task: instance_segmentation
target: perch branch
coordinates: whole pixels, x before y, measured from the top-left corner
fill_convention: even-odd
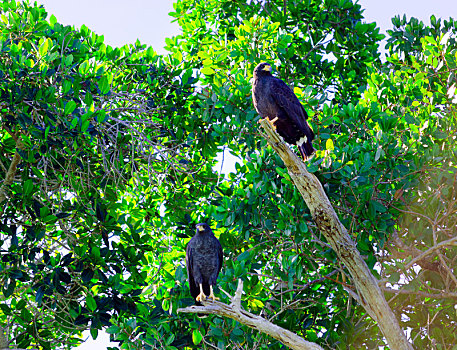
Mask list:
[[[301,350],[323,350],[323,348],[316,344],[307,341],[290,331],[280,327],[259,316],[246,311],[241,308],[241,296],[243,289],[243,282],[240,278],[236,293],[231,299],[230,305],[216,301],[202,301],[203,306],[192,306],[178,309],[177,312],[190,313],[214,314],[230,318],[235,320],[242,324],[266,334],[278,340],[285,345],[292,349]]]
[[[284,142],[277,133],[269,120],[266,118],[259,121],[265,132],[264,136],[268,142],[279,155],[287,168],[291,178],[305,201],[319,230],[325,237],[344,265],[348,268],[359,296],[358,300],[365,309],[378,324],[391,349],[396,350],[411,350],[412,346],[401,329],[395,316],[388,304],[376,280],[358,251],[354,242],[348,233],[346,228],[341,224],[336,213],[323,189],[322,185],[314,175],[308,172],[304,163]]]

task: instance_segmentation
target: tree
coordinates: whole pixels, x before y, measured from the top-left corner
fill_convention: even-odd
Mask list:
[[[142,287],[146,285],[147,275],[142,266],[147,264],[147,252],[155,249],[148,236],[142,234],[135,212],[122,212],[125,203],[138,184],[148,184],[150,191],[161,182],[180,173],[192,174],[198,170],[191,162],[194,152],[178,142],[175,136],[184,129],[173,127],[173,118],[187,112],[188,103],[186,99],[193,91],[191,70],[185,71],[140,44],[113,49],[103,43],[103,37],[94,34],[84,26],[79,30],[59,24],[53,16],[46,22],[46,11],[40,6],[11,1],[2,3],[0,91],[1,121],[1,175],[4,180],[0,189],[0,200],[2,204],[1,245],[2,249],[1,274],[2,298],[0,324],[8,333],[7,339],[18,347],[32,346],[47,349],[63,346],[70,347],[80,342],[78,334],[89,327],[94,338],[102,327],[111,326],[115,317],[123,320],[134,315],[151,312],[140,303]]]
[[[394,28],[388,41],[390,53],[385,63],[379,61],[379,28],[363,22],[360,5],[345,0],[320,2],[268,1],[213,1],[177,0],[173,15],[181,26],[183,34],[167,40],[169,55],[162,57],[141,44],[114,49],[84,26],[79,30],[61,25],[40,6],[11,1],[2,3],[0,66],[1,146],[0,158],[1,246],[0,278],[2,286],[0,324],[8,333],[8,339],[14,347],[70,348],[79,342],[78,332],[89,328],[94,339],[103,328],[125,348],[282,348],[280,343],[229,319],[212,317],[203,322],[192,316],[177,315],[176,309],[193,304],[185,281],[184,250],[197,222],[209,221],[224,248],[225,262],[218,282],[221,288],[233,295],[239,278],[244,279],[243,307],[325,348],[375,348],[385,344],[375,321],[357,302],[353,280],[316,225],[280,159],[260,134],[258,120],[250,99],[250,80],[254,64],[263,61],[276,63],[278,75],[292,86],[307,110],[316,135],[317,156],[306,166],[320,180],[333,207],[383,290],[403,329],[409,328],[416,348],[451,347],[455,342],[455,204],[455,68],[455,22],[433,20],[430,29],[415,19],[394,19]],[[217,156],[224,148],[237,157],[236,173],[222,174],[216,168]]]

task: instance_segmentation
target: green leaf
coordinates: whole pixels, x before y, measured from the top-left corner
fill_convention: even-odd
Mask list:
[[[29,197],[32,194],[33,190],[33,180],[31,179],[29,179],[25,181],[24,186],[24,195],[25,197]]]
[[[408,124],[415,124],[416,126],[416,119],[408,113],[405,115],[405,119]]]
[[[3,303],[0,304],[0,309],[2,310],[5,315],[11,315],[11,310],[9,306]]]
[[[388,280],[389,282],[394,284],[398,282],[400,279],[400,274],[397,272],[393,272],[388,278]]]
[[[133,288],[130,284],[126,284],[122,286],[119,291],[122,294],[126,294],[130,292]]]
[[[39,47],[39,54],[42,56],[46,55],[46,52],[47,54],[49,48],[52,46],[52,42],[51,39],[47,38],[48,39],[45,39]]]
[[[90,328],[90,333],[91,335],[94,340],[97,339],[98,335],[98,329],[96,328]]]
[[[170,335],[165,342],[166,345],[170,345],[175,340],[175,336],[174,334],[170,334]]]
[[[71,114],[75,109],[76,107],[76,102],[75,102],[72,100],[69,100],[65,106],[64,114],[67,115]]]
[[[436,139],[440,140],[445,139],[448,137],[448,133],[447,135],[446,133],[439,130],[438,130],[434,132],[433,135],[435,138]]]
[[[91,311],[95,311],[97,307],[97,305],[95,300],[89,293],[86,297],[86,304],[87,308]]]
[[[332,151],[334,150],[334,144],[332,140],[333,139],[328,138],[330,139],[327,139],[326,144],[326,149]]]
[[[90,124],[90,122],[91,121],[87,120],[83,122],[81,127],[81,131],[84,132],[86,132],[87,131]]]
[[[21,299],[16,306],[16,309],[19,310],[20,310],[27,306],[27,302],[25,300]]]
[[[100,79],[99,86],[99,88],[102,94],[104,95],[108,93],[110,89],[109,83],[107,78],[108,77],[104,76]]]
[[[65,62],[64,62],[67,67],[71,66],[71,65],[73,61],[73,56],[74,55],[70,54],[69,55],[65,57]]]
[[[214,69],[208,66],[201,68],[201,72],[206,75],[211,75],[215,73]]]
[[[52,14],[50,17],[50,20],[49,21],[51,26],[54,27],[54,26],[57,22],[57,21],[56,17]]]
[[[237,261],[241,261],[246,260],[248,259],[250,255],[250,251],[245,251],[242,253],[237,257]]]
[[[387,208],[382,205],[382,204],[377,201],[371,201],[371,203],[376,211],[379,212],[383,213],[386,212]]]
[[[78,70],[80,74],[84,75],[88,73],[90,66],[89,62],[86,60],[87,61],[82,62],[79,67]]]
[[[106,333],[111,334],[116,334],[120,332],[120,327],[119,327],[116,325],[112,325],[106,329]]]
[[[194,329],[192,333],[192,339],[194,344],[197,345],[202,341],[203,337],[199,330],[198,329]]]
[[[72,128],[75,128],[77,125],[79,121],[77,117],[73,118],[71,122]]]
[[[12,279],[11,278],[7,288],[3,290],[3,293],[6,298],[9,298],[13,293],[15,289],[16,285],[16,280]]]
[[[48,224],[52,224],[56,222],[57,218],[55,215],[48,215],[43,218],[42,219],[43,222]]]
[[[72,81],[66,80],[63,83],[63,88],[62,92],[65,94],[69,91],[70,91],[72,85],[71,82]]]

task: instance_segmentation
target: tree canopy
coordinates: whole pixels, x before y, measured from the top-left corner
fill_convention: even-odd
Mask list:
[[[244,280],[243,308],[325,348],[354,349],[386,347],[376,322],[357,301],[357,290],[349,273],[318,228],[280,158],[264,139],[251,98],[252,69],[260,62],[271,62],[278,76],[292,86],[310,117],[308,121],[315,133],[316,156],[306,165],[322,184],[331,203],[375,277],[398,321],[416,348],[452,349],[457,340],[456,285],[457,254],[456,39],[456,21],[431,18],[430,27],[415,18],[395,17],[387,39],[387,58],[381,59],[379,43],[384,37],[374,23],[365,23],[360,5],[349,0],[303,1],[176,0],[171,16],[179,23],[182,33],[166,40],[168,53],[162,56],[141,42],[114,49],[87,27],[75,28],[57,22],[41,5],[11,0],[0,3],[0,206],[0,347],[57,349],[74,347],[81,342],[81,331],[89,329],[94,339],[100,330],[108,332],[121,349],[172,349],[190,348],[282,349],[282,343],[230,319],[212,316],[202,322],[191,314],[177,314],[177,309],[192,305],[185,267],[185,247],[199,222],[208,222],[224,248],[224,261],[217,285],[233,296],[240,278]],[[225,152],[236,158],[235,173],[221,173],[220,155]]]

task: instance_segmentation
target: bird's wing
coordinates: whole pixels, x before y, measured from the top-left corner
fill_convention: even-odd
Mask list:
[[[307,130],[306,123],[307,115],[302,105],[290,87],[280,79],[274,78],[270,80],[270,88],[271,94],[273,98],[276,103],[297,126],[302,130]]]
[[[193,258],[192,253],[191,242],[189,242],[186,248],[186,266],[189,279],[192,275],[192,270]]]
[[[188,279],[190,291],[191,296],[195,299],[198,295],[199,293],[199,289],[196,284],[194,277],[193,270],[193,253],[192,244],[193,243],[189,242],[186,248],[186,265],[188,277]],[[197,303],[197,305],[202,305],[199,303]]]
[[[220,272],[222,267],[223,261],[223,252],[222,247],[219,241],[220,240],[217,240],[217,244],[218,262],[218,273]]]

